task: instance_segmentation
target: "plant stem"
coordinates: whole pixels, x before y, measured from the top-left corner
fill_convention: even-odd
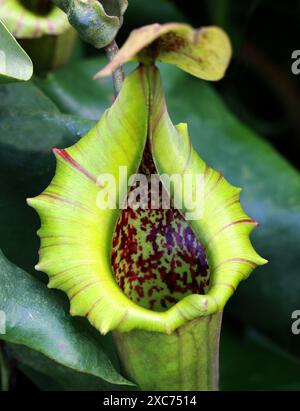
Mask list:
[[[143,390],[178,390],[191,391],[218,390],[219,368],[219,343],[222,313],[218,313],[213,315],[202,317],[186,323],[170,335],[160,333],[136,330],[125,333],[113,332],[123,370],[127,378],[134,382]]]
[[[114,72],[112,76],[113,78],[114,92],[116,98],[121,89],[125,76],[125,74],[123,66],[121,64]],[[111,61],[115,56],[118,53],[119,49],[114,39],[105,49],[108,59]]]

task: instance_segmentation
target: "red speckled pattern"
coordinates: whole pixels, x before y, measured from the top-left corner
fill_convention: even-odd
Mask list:
[[[120,287],[129,298],[144,307],[157,311],[164,311],[188,294],[204,294],[209,284],[209,268],[204,250],[191,229],[180,213],[175,208],[154,210],[139,208],[135,210],[129,207],[122,211],[117,224],[113,239],[112,264],[115,277]],[[146,148],[139,172],[147,176],[149,181],[149,176],[156,173],[151,154],[149,148]],[[150,208],[151,193],[149,184],[149,194],[148,203]]]

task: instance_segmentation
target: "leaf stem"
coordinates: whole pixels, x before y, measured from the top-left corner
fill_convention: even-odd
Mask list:
[[[125,76],[124,68],[121,64],[113,73],[112,76],[113,80],[114,90],[115,97],[117,97],[121,89]],[[105,49],[107,56],[110,61],[115,57],[119,50],[118,46],[115,40],[113,40]]]

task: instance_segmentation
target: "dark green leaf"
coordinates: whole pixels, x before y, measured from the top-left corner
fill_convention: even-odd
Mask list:
[[[55,161],[51,149],[56,146],[64,147],[72,144],[90,128],[91,122],[80,119],[76,116],[62,115],[52,101],[30,82],[23,84],[0,85],[0,187],[1,191],[0,202],[0,246],[8,258],[26,270],[32,271],[37,261],[38,240],[35,233],[40,223],[36,213],[26,205],[26,198],[36,195],[42,191],[54,174]]]
[[[25,81],[30,79],[32,75],[33,71],[32,63],[29,57],[14,38],[2,22],[0,19],[0,83],[6,83],[16,81]]]
[[[0,253],[0,310],[6,314],[6,333],[0,335],[3,340],[17,344],[21,344],[42,354],[62,365],[77,371],[95,376],[113,384],[129,384],[115,369],[102,347],[101,336],[83,325],[83,322],[69,315],[68,306],[60,294],[49,290],[41,283],[11,263]]]
[[[68,68],[60,70],[54,73],[49,74],[46,80],[45,79],[35,78],[34,80],[37,86],[43,90],[52,100],[56,102],[57,106],[63,113],[76,114],[84,118],[96,120],[112,102],[114,97],[113,94],[112,82],[110,78],[96,80],[92,80],[97,71],[101,68],[103,64],[102,58],[98,63],[94,60],[88,61],[83,66],[79,63],[73,65],[71,70]]]
[[[20,370],[42,390],[61,391],[59,390],[72,391],[97,391],[128,390],[129,386],[116,385],[110,384],[96,377],[76,371],[62,365],[56,363],[45,356],[24,346],[15,344],[7,343],[6,348],[13,361]]]

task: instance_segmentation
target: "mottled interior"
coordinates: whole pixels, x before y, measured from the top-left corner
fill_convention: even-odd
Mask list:
[[[209,268],[204,249],[183,217],[176,208],[151,210],[151,197],[149,188],[148,209],[139,208],[135,210],[129,207],[121,212],[113,238],[112,265],[115,277],[120,287],[129,298],[141,306],[156,311],[164,311],[187,295],[192,294],[205,294],[209,284]],[[150,184],[149,175],[157,173],[148,147],[145,151],[139,173],[145,174]]]

